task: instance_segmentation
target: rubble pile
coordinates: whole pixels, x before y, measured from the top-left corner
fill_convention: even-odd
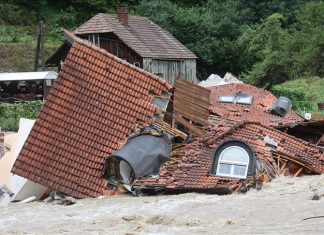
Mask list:
[[[0,197],[10,201],[27,199],[34,200],[50,195],[45,201],[56,201],[60,194],[65,195],[58,201],[63,204],[74,204],[76,198],[94,197],[124,193],[136,195],[160,193],[190,192],[223,193],[245,192],[251,188],[261,189],[264,182],[268,182],[279,175],[296,176],[324,173],[323,134],[323,120],[306,120],[291,110],[291,101],[284,97],[277,98],[269,92],[240,82],[227,76],[226,84],[219,84],[206,88],[178,79],[174,87],[164,80],[122,60],[89,42],[79,38],[69,31],[65,31],[65,35],[71,46],[57,79],[51,89],[43,108],[36,122],[27,124],[19,132],[21,136],[15,149],[11,164],[6,165],[7,175],[17,183],[19,190],[8,181],[2,183]]]

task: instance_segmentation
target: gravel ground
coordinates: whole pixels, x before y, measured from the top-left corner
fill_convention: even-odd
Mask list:
[[[297,178],[285,177],[280,177],[265,185],[261,191],[252,190],[244,195],[230,195],[224,196],[190,193],[177,195],[142,197],[119,196],[91,199],[77,200],[76,204],[69,206],[57,205],[49,203],[37,202],[26,204],[13,203],[6,207],[0,207],[0,234],[324,234],[324,217],[319,217],[324,215],[324,175],[318,176],[306,176]],[[321,200],[312,200],[315,188]],[[318,217],[309,219],[303,220],[309,217]]]

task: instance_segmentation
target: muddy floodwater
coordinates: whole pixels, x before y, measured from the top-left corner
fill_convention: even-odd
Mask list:
[[[58,205],[41,202],[35,202],[27,204],[14,203],[6,207],[0,207],[0,234],[324,234],[324,175],[318,176],[307,176],[298,178],[280,177],[265,185],[261,191],[252,190],[244,195],[232,195],[224,196],[190,193],[178,195],[142,197],[119,196],[91,199],[78,200],[76,204],[69,206]],[[315,194],[320,200],[312,200]]]

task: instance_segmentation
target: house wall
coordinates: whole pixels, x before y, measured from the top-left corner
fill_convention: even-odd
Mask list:
[[[161,60],[149,58],[143,58],[143,69],[154,74],[156,74],[162,77],[174,85],[177,77],[180,77],[188,81],[193,83],[197,83],[196,72],[196,60],[194,59],[172,60]]]
[[[143,62],[142,57],[141,57],[124,43],[115,35],[112,33],[106,33],[98,35],[100,36],[100,43],[99,47],[103,48],[104,49],[110,53],[120,58],[125,60],[130,63],[142,68],[143,66]],[[78,35],[82,38],[88,40],[88,38],[89,34],[85,35]]]
[[[147,58],[143,58],[131,49],[113,33],[105,33],[100,35],[100,47],[106,50],[110,53],[132,64],[134,64],[143,69],[154,74],[159,75],[174,85],[176,78],[180,77],[190,82],[194,83],[198,83],[196,76],[196,59],[181,59],[167,60]],[[78,35],[84,39],[88,39],[89,33],[84,35]],[[90,38],[93,38],[91,34]]]

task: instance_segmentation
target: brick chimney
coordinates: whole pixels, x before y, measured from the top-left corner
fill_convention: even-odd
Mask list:
[[[129,11],[128,6],[118,6],[117,9],[117,16],[119,20],[123,25],[127,26],[128,24],[128,15]]]

